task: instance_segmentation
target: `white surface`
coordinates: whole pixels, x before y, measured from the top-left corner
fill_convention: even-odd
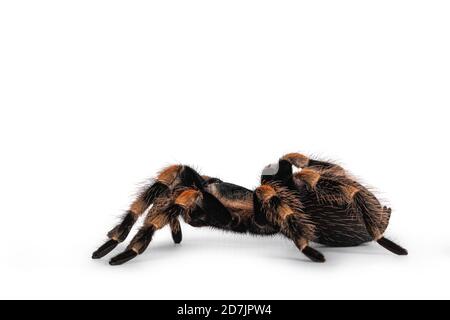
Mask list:
[[[448,193],[448,121],[450,77],[450,3],[446,1],[237,1],[2,1],[0,5],[0,209],[1,215],[0,298],[246,298],[250,299],[351,298],[449,298],[450,255]],[[375,244],[349,249],[321,248],[328,261],[324,264],[309,263],[291,243],[280,238],[254,238],[183,226],[184,240],[180,247],[173,246],[167,228],[157,233],[146,254],[120,267],[109,267],[107,260],[93,261],[90,256],[126,208],[139,184],[165,165],[176,162],[195,165],[203,173],[252,188],[257,186],[261,169],[285,153],[295,151],[318,154],[336,160],[382,192],[394,209],[387,235],[411,251],[408,257],[396,257]]]

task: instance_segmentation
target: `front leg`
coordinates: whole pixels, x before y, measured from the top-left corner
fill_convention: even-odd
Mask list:
[[[144,214],[147,209],[157,200],[163,198],[170,198],[173,191],[181,186],[188,187],[195,187],[202,190],[205,181],[197,172],[188,166],[182,165],[171,165],[162,170],[156,177],[153,183],[145,188],[138,196],[122,219],[123,220],[107,234],[109,240],[97,249],[92,255],[92,259],[99,259],[111,252],[117,245],[126,239],[131,229],[139,217]],[[176,233],[174,241],[181,241],[181,231]],[[172,227],[176,228],[176,221]]]
[[[118,244],[126,239],[133,226],[137,220],[154,202],[154,201],[160,197],[167,197],[170,192],[168,186],[158,180],[150,186],[145,188],[131,205],[130,208],[123,217],[121,222],[107,233],[109,240],[97,249],[92,255],[92,259],[99,259],[111,252]]]
[[[221,203],[213,196],[206,191],[202,191],[192,188],[183,188],[174,192],[172,199],[161,199],[155,202],[152,208],[150,209],[143,226],[132,240],[125,251],[114,257],[110,261],[110,265],[120,265],[136,257],[144,252],[149,245],[155,232],[167,225],[171,225],[172,235],[175,243],[181,242],[181,230],[178,219],[181,215],[186,222],[194,226],[204,226],[208,225],[213,226],[227,225],[232,222],[231,215]]]
[[[125,251],[117,255],[110,260],[110,265],[120,265],[136,257],[144,252],[149,245],[155,232],[168,224],[179,216],[182,212],[181,208],[166,200],[162,200],[163,203],[156,202],[149,212],[144,222],[144,224],[130,242]]]

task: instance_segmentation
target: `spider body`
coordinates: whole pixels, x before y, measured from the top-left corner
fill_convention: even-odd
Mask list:
[[[293,174],[291,162],[283,159],[277,164],[272,164],[271,168],[277,168],[277,173],[272,175],[262,175],[262,183],[277,181],[298,193],[298,197],[303,206],[303,211],[311,220],[316,228],[312,241],[324,245],[336,247],[343,247],[356,246],[373,240],[364,221],[364,214],[369,213],[368,219],[374,218],[379,227],[377,234],[383,234],[387,227],[390,217],[391,209],[382,206],[376,197],[366,188],[349,176],[342,168],[330,163],[310,159],[310,164],[297,174]],[[362,204],[358,207],[359,203],[355,204],[357,200]]]
[[[263,235],[281,234],[292,240],[299,250],[312,260],[318,262],[326,261],[321,253],[309,246],[309,241],[331,246],[354,246],[374,240],[387,249],[399,255],[406,255],[407,251],[383,236],[389,221],[391,210],[382,206],[376,197],[343,169],[335,164],[310,159],[300,154],[288,154],[281,158],[277,164],[267,166],[263,171],[261,177],[261,185],[253,191],[218,179],[200,175],[189,166],[175,165],[164,169],[156,178],[154,182],[143,190],[132,204],[120,223],[108,233],[109,240],[92,254],[95,259],[105,256],[126,238],[137,218],[148,210],[143,226],[131,241],[126,250],[109,261],[113,265],[121,264],[144,252],[156,231],[169,224],[175,244],[183,241],[179,219],[195,227],[207,226],[233,232]],[[293,173],[293,167],[299,168],[297,172]]]

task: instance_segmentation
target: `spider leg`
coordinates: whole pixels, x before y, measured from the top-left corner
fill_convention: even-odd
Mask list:
[[[304,255],[308,257],[311,261],[321,263],[325,262],[326,260],[323,254],[319,251],[313,248],[306,244],[305,246],[304,246],[300,244],[304,241],[296,241],[295,243],[297,247]]]
[[[301,252],[311,260],[315,262],[325,262],[325,257],[318,251],[309,246],[309,240],[314,238],[315,227],[311,220],[304,213],[300,202],[296,193],[278,184],[269,183],[262,185],[255,190],[254,198],[255,208],[255,215],[263,215],[263,218],[255,216],[256,223],[267,222],[279,227],[282,234],[293,240],[295,244]]]
[[[261,177],[261,182],[264,183],[271,181],[278,181],[286,186],[293,187],[292,184],[293,166],[302,169],[309,168],[319,170],[325,170],[336,175],[345,176],[346,174],[345,170],[341,167],[333,163],[311,159],[304,155],[297,153],[289,153],[280,158],[276,166],[270,165],[263,170]]]
[[[91,255],[93,259],[98,259],[103,257],[113,250],[119,243],[124,241],[128,235],[131,229],[137,220],[152,204],[155,200],[161,197],[169,197],[170,192],[181,185],[187,187],[194,186],[199,189],[203,188],[204,179],[194,170],[188,166],[178,165],[172,165],[162,170],[157,176],[154,183],[143,191],[132,204],[120,223],[107,234],[109,239]],[[181,238],[181,232],[176,234],[176,239]],[[173,226],[176,227],[176,222]]]
[[[392,241],[383,236],[377,240],[378,245],[379,244],[388,250],[398,255],[408,255],[408,251],[404,248],[400,246]]]
[[[144,224],[130,242],[125,251],[110,259],[110,265],[120,265],[136,257],[144,252],[149,245],[155,232],[156,231],[162,228],[178,217],[182,213],[182,208],[177,205],[173,204],[162,210],[152,207],[149,212],[144,223]]]
[[[386,249],[397,255],[408,255],[408,251],[392,241],[384,237],[384,230],[385,230],[389,220],[391,212],[391,208],[382,208],[378,200],[366,189],[362,187],[354,190],[351,199],[350,208],[362,216],[367,230],[371,237],[379,244]]]
[[[119,243],[125,240],[134,224],[137,220],[153,202],[156,198],[165,194],[168,192],[168,187],[161,182],[157,181],[152,185],[144,190],[131,205],[130,208],[124,216],[121,222],[110,231],[108,233],[109,240],[95,251],[92,256],[93,259],[99,259],[111,252]]]
[[[132,259],[141,254],[146,250],[152,239],[154,232],[169,224],[172,231],[173,240],[178,244],[181,240],[181,230],[178,218],[181,216],[190,224],[194,226],[216,225],[227,224],[232,221],[231,215],[221,203],[212,195],[205,191],[201,191],[193,188],[184,188],[177,191],[171,200],[163,199],[155,202],[154,206],[150,209],[143,226],[132,240],[125,251],[114,257],[110,261],[110,265],[120,265]]]
[[[179,218],[174,218],[170,221],[170,225],[172,236],[174,243],[178,244],[181,243],[182,239],[182,233],[180,223],[178,219]]]
[[[333,170],[335,172],[339,174],[345,174],[345,170],[343,168],[336,164],[329,162],[312,159],[302,154],[298,153],[290,153],[283,156],[279,161],[288,161],[292,165],[298,168],[302,168],[313,167],[321,169]]]
[[[366,190],[362,189],[357,191],[352,199],[351,207],[362,216],[367,230],[373,239],[384,248],[397,255],[408,255],[408,251],[404,248],[390,240],[384,237],[383,233],[385,228],[382,226],[387,225],[390,216],[391,210],[390,208],[386,209],[382,208],[377,199]]]

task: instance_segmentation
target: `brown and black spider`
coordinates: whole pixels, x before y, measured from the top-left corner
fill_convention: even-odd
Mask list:
[[[113,250],[120,242],[124,241],[137,219],[150,207],[143,225],[131,241],[126,250],[110,260],[110,265],[118,265],[126,262],[143,253],[148,246],[155,231],[169,224],[174,242],[180,244],[182,237],[179,219],[181,216],[187,224],[197,227],[207,226],[240,233],[263,235],[281,234],[291,239],[300,251],[313,261],[324,262],[325,258],[320,252],[309,246],[309,242],[314,242],[329,246],[341,247],[354,246],[374,240],[391,252],[400,255],[406,255],[408,251],[382,236],[388,225],[391,209],[381,205],[377,198],[366,188],[349,175],[342,167],[332,163],[311,159],[301,154],[293,153],[284,156],[275,164],[267,166],[262,173],[260,186],[254,191],[218,179],[200,175],[189,166],[175,165],[168,167],[161,171],[153,183],[144,189],[133,203],[121,222],[108,233],[109,240],[91,255],[95,259],[101,258]],[[293,167],[301,170],[294,173]]]

